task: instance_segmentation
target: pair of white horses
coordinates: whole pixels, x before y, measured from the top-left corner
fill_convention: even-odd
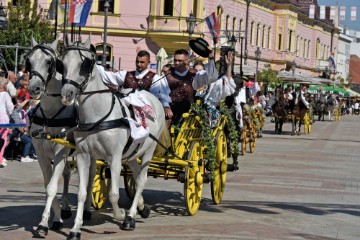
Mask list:
[[[116,124],[130,113],[124,102],[103,83],[95,66],[96,56],[90,49],[90,38],[85,43],[65,44],[66,48],[60,57],[57,51],[57,39],[51,45],[39,45],[33,40],[33,48],[27,58],[27,64],[32,76],[30,82],[29,91],[33,98],[40,98],[40,107],[36,110],[35,115],[40,118],[55,119],[74,117],[74,104],[78,104],[78,122],[80,129],[67,133],[67,137],[73,136],[76,146],[76,161],[80,179],[79,184],[77,212],[74,225],[67,239],[80,239],[83,220],[83,214],[90,211],[92,181],[95,173],[96,159],[103,159],[108,163],[111,173],[111,187],[109,195],[109,199],[112,205],[115,219],[123,221],[120,227],[125,230],[135,230],[135,217],[138,210],[142,217],[147,217],[149,213],[149,207],[145,205],[142,195],[147,179],[147,171],[157,143],[148,137],[134,156],[130,153],[123,153],[126,144],[130,136],[130,131],[128,127]],[[55,214],[53,222],[53,229],[60,229],[62,225],[60,205],[56,199],[58,181],[64,171],[67,178],[64,185],[68,182],[69,174],[66,165],[66,158],[70,150],[63,146],[49,141],[34,138],[33,142],[37,152],[39,163],[43,172],[47,196],[46,206],[37,230],[38,235],[47,234],[51,205],[53,206]],[[120,176],[122,165],[122,160],[126,158],[136,183],[136,193],[131,207],[128,213],[118,207]],[[165,116],[163,108],[158,99],[148,92],[143,92],[147,100],[152,106],[155,114],[155,118],[147,116],[148,132],[158,139],[164,129],[165,123]],[[57,133],[69,129],[70,125],[57,127],[45,124],[32,124],[31,132],[42,131]],[[58,62],[63,68],[62,77],[54,70]],[[69,210],[67,200],[63,196],[63,210]],[[142,156],[142,165],[138,164],[135,159]],[[51,160],[54,160],[53,169],[51,167]],[[64,192],[66,197],[67,186]]]

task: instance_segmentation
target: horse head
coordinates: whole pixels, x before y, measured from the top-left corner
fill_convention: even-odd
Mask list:
[[[26,59],[26,68],[30,75],[31,80],[28,89],[29,93],[32,98],[39,99],[43,93],[47,92],[47,86],[49,82],[52,78],[56,76],[56,66],[58,54],[57,50],[58,38],[53,43],[49,44],[38,44],[32,37],[32,50],[27,54]]]
[[[91,47],[90,38],[88,38],[86,42],[82,43],[78,42],[66,47],[62,55],[63,73],[63,77],[62,82],[63,86],[61,92],[62,97],[62,101],[64,105],[72,105],[75,101],[76,95],[84,90],[89,80],[91,74],[94,68],[96,61],[96,56]]]

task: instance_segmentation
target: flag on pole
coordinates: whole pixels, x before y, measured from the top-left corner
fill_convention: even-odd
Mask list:
[[[213,39],[214,39],[214,42],[217,42],[219,38],[220,34],[220,23],[219,19],[216,15],[214,11],[213,13],[205,18],[205,20],[209,29]]]
[[[345,20],[346,18],[346,6],[341,6],[340,9],[340,20]]]
[[[49,20],[54,20],[56,17],[57,6],[56,1],[61,1],[59,0],[52,0],[50,5],[49,8],[47,16],[48,21]]]
[[[65,6],[67,6],[67,19],[69,16],[69,12],[70,6],[69,2],[66,2],[70,0],[58,0],[58,25],[63,25],[65,20],[64,17],[65,19]],[[57,0],[52,0],[55,1]]]
[[[309,10],[309,18],[310,18],[314,19],[315,17],[315,5],[311,4],[313,5],[310,5]]]
[[[83,7],[80,17],[79,22],[75,24],[75,26],[80,27],[84,27],[86,25],[87,19],[88,17],[92,6],[93,0],[87,0]]]
[[[325,9],[325,5],[321,5],[320,8],[320,19],[325,19],[326,17],[325,18],[326,13]]]
[[[357,8],[358,7],[355,6],[351,7],[351,19],[352,21],[356,21],[357,17]]]
[[[70,5],[69,22],[72,23],[79,23],[80,21],[81,12],[82,12],[84,5],[86,2],[86,0],[72,0]]]
[[[336,69],[336,65],[334,55],[333,53],[329,58],[328,60],[329,62],[329,67],[332,69]]]
[[[337,18],[337,13],[338,11],[337,6],[331,6],[330,9],[330,19],[332,20],[336,20]]]

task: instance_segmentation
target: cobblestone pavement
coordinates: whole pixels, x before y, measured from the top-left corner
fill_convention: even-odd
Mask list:
[[[81,239],[225,239],[310,240],[360,240],[360,195],[359,191],[360,175],[360,116],[344,116],[340,122],[315,122],[310,135],[290,136],[290,123],[284,126],[286,133],[282,135],[273,135],[274,123],[266,122],[263,138],[257,140],[256,153],[240,156],[240,171],[229,173],[224,197],[222,203],[216,206],[211,204],[210,185],[206,185],[200,210],[194,217],[186,216],[183,198],[183,185],[173,180],[149,179],[144,195],[146,202],[151,206],[152,212],[148,219],[137,218],[137,227],[135,231],[128,232],[120,230],[119,223],[113,220],[109,202],[103,210],[94,211],[92,220],[84,222]],[[0,239],[20,240],[33,238],[34,229],[40,221],[45,201],[45,197],[42,176],[38,163],[21,163],[13,160],[6,168],[0,170]],[[72,176],[70,201],[73,206],[73,217],[65,222],[64,230],[58,232],[50,231],[46,239],[65,239],[74,221],[78,176],[75,171]],[[129,208],[131,201],[125,196],[125,191],[121,188],[120,207]]]

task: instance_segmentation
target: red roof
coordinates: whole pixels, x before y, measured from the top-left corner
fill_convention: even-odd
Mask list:
[[[360,58],[356,55],[351,55],[350,60],[350,65],[349,74],[350,74],[352,78],[352,82],[350,83],[356,84],[360,84]]]

